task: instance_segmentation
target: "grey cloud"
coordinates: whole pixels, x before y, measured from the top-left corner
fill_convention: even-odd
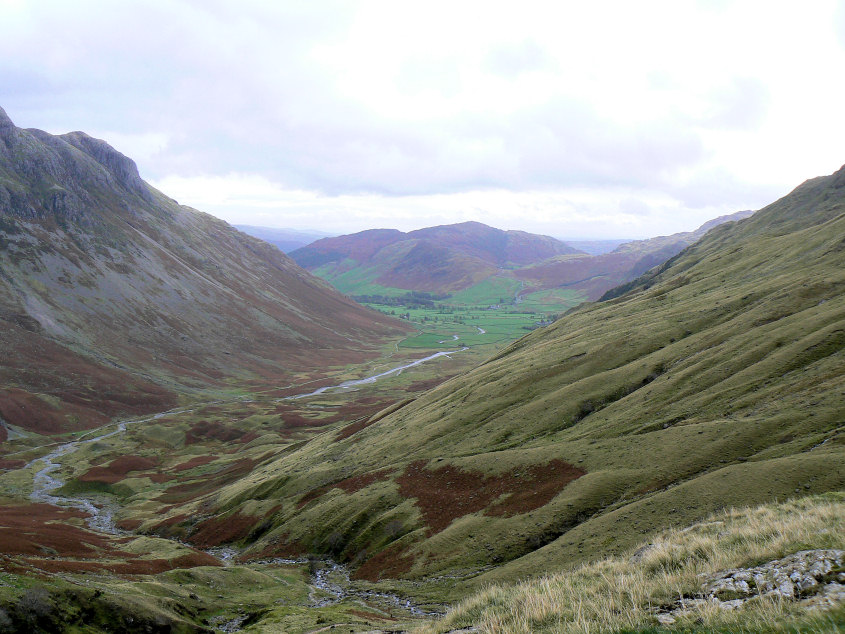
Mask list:
[[[749,208],[756,209],[788,193],[788,191],[769,185],[756,185],[740,181],[732,174],[723,169],[713,168],[699,170],[687,181],[682,183],[668,182],[664,184],[663,190],[677,199],[690,209],[697,209],[706,208],[712,205],[714,200],[729,201],[736,206],[737,210]]]
[[[553,60],[544,49],[535,42],[530,40],[525,40],[521,42],[495,48],[486,56],[485,65],[488,71],[505,77],[512,78],[526,72],[541,70],[553,66]]]
[[[632,198],[627,198],[619,202],[619,211],[624,214],[640,216],[647,216],[651,211],[651,207],[640,199]]]
[[[430,118],[411,125],[379,116],[338,91],[326,70],[309,55],[315,44],[331,44],[344,34],[354,11],[352,3],[274,3],[180,2],[160,0],[142,3],[96,3],[81,11],[75,3],[47,2],[32,31],[0,25],[0,77],[8,78],[15,89],[3,94],[3,105],[17,123],[20,112],[28,126],[164,134],[170,139],[167,150],[140,167],[145,177],[155,179],[170,174],[260,173],[283,185],[331,194],[374,193],[389,195],[448,193],[491,188],[520,190],[568,187],[675,187],[677,195],[695,202],[704,195],[703,187],[674,185],[677,170],[698,166],[706,157],[695,122],[673,117],[634,127],[603,118],[587,102],[576,97],[562,97],[503,116],[493,110]],[[406,64],[400,86],[408,94],[432,89],[447,95],[460,88],[460,77],[448,61],[431,57]],[[752,125],[765,110],[765,91],[751,81],[730,87],[710,124]],[[484,61],[487,70],[506,77],[550,66],[546,53],[529,39],[491,51]]]
[[[703,155],[702,145],[694,130],[680,121],[668,121],[633,130],[601,119],[585,105],[561,99],[505,118],[484,112],[409,126],[382,120],[349,103],[312,98],[311,104],[318,116],[295,119],[282,105],[278,111],[250,111],[251,105],[229,100],[226,105],[229,115],[208,113],[201,120],[213,137],[197,129],[170,145],[174,155],[190,154],[192,161],[211,171],[225,171],[236,163],[239,171],[271,172],[272,177],[289,186],[317,190],[329,194],[352,193],[379,193],[389,195],[420,194],[490,188],[534,189],[573,186],[628,186],[645,183],[656,184],[678,169],[695,164]],[[170,168],[166,161],[159,167]]]
[[[750,77],[733,78],[730,84],[714,95],[715,108],[711,118],[711,124],[721,128],[750,129],[758,128],[767,112],[771,97],[768,89],[763,82],[758,79]]]

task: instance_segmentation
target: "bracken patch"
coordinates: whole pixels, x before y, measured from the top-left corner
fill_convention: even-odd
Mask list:
[[[506,516],[530,511],[545,505],[572,481],[584,475],[584,471],[560,459],[554,459],[547,464],[515,468],[505,474],[489,476],[481,473],[462,470],[449,464],[436,469],[426,469],[427,462],[420,460],[409,464],[402,475],[396,479],[402,496],[415,499],[431,535],[443,530],[455,519],[483,510],[504,494],[510,496],[486,511],[488,515]]]
[[[376,582],[385,578],[398,578],[410,571],[414,563],[414,557],[406,553],[407,547],[400,545],[394,545],[383,550],[360,566],[352,575],[352,579]]]
[[[225,543],[237,541],[245,538],[263,518],[243,515],[236,513],[231,515],[211,518],[198,524],[197,529],[190,537],[190,542],[201,548],[209,548]]]
[[[291,539],[290,534],[286,533],[276,538],[270,543],[269,543],[260,551],[239,557],[238,561],[253,561],[278,557],[285,558],[299,558],[307,553],[307,549],[299,543]]]
[[[371,472],[348,478],[339,482],[333,486],[341,489],[350,494],[365,488],[379,481],[384,481],[388,479],[391,473],[391,469],[385,469],[379,471]]]
[[[302,508],[311,501],[320,497],[329,491],[334,488],[338,488],[349,494],[356,492],[379,481],[383,481],[388,479],[392,470],[386,469],[378,471],[366,473],[351,477],[332,484],[324,485],[311,490],[304,495],[297,503],[297,508]]]
[[[199,443],[205,440],[217,440],[223,442],[230,442],[238,440],[245,435],[246,432],[232,427],[228,427],[218,422],[202,421],[192,426],[185,434],[185,444],[188,445]]]
[[[41,559],[32,557],[24,558],[25,563],[49,573],[109,572],[113,574],[130,576],[141,575],[154,575],[171,570],[207,566],[223,566],[218,560],[208,554],[195,551],[172,559],[134,559],[130,561],[79,561],[52,559]],[[130,553],[123,553],[124,557]]]
[[[129,472],[146,470],[155,467],[158,463],[158,459],[132,455],[128,455],[113,460],[108,466],[102,467],[94,467],[77,479],[82,482],[99,482],[113,484],[123,480]]]
[[[103,536],[73,525],[88,516],[80,511],[69,509],[61,509],[45,503],[19,506],[4,506],[0,508],[0,552],[9,555],[43,555],[46,549],[56,552],[61,557],[80,557],[95,556],[99,553],[110,553],[113,549]]]
[[[172,471],[179,472],[189,470],[193,468],[207,464],[215,460],[219,457],[215,455],[205,455],[201,456],[196,456],[186,461],[172,467]]]

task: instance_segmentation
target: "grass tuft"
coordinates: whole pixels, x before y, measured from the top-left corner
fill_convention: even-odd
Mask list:
[[[570,572],[560,573],[513,585],[491,585],[456,606],[441,620],[421,627],[419,632],[434,633],[472,626],[483,632],[569,632],[573,633],[671,631],[739,632],[838,631],[845,623],[845,614],[841,605],[832,610],[810,609],[802,603],[764,596],[750,600],[739,610],[724,610],[713,604],[693,607],[670,626],[661,629],[656,618],[657,609],[674,605],[681,596],[687,598],[701,592],[702,576],[729,569],[750,567],[810,548],[845,548],[845,494],[829,494],[747,509],[730,509],[691,527],[665,531],[641,547],[622,556],[586,564]]]

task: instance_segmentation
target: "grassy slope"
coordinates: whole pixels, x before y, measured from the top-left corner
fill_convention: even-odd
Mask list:
[[[845,348],[845,172],[809,182],[746,221],[715,230],[626,295],[609,302],[584,306],[551,326],[532,333],[480,367],[450,381],[372,425],[345,438],[329,431],[281,459],[257,468],[246,478],[217,492],[206,504],[224,516],[255,500],[274,499],[283,505],[253,551],[295,546],[368,562],[370,575],[419,577],[459,571],[482,572],[470,585],[534,574],[625,550],[656,529],[691,523],[720,508],[842,488],[845,483],[842,440]],[[550,465],[562,460],[587,473],[538,506],[519,498],[519,488],[504,486],[500,496],[468,504],[457,485],[468,474],[495,492],[491,475],[510,482],[523,476],[527,491],[555,484],[531,469]],[[379,477],[361,489],[332,488],[332,483],[376,471]],[[426,511],[425,500],[433,496],[451,514],[445,528]]]
[[[806,549],[845,548],[845,496],[832,494],[749,509],[739,509],[711,516],[707,521],[681,530],[669,530],[624,556],[584,565],[573,571],[515,585],[499,585],[488,588],[457,605],[444,619],[422,628],[425,632],[445,632],[472,625],[482,632],[654,632],[657,607],[676,605],[679,596],[691,597],[701,592],[701,576],[731,569],[758,565]],[[683,631],[772,631],[837,632],[845,623],[845,608],[829,612],[810,610],[791,602],[765,598],[748,602],[742,610],[726,610],[698,604],[672,626]]]

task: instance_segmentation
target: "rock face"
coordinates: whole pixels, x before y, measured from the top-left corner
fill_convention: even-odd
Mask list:
[[[694,609],[705,604],[713,605],[727,610],[740,609],[746,601],[758,596],[773,596],[788,600],[802,600],[810,605],[825,607],[845,601],[845,551],[830,549],[801,551],[756,567],[727,570],[708,576],[701,587],[702,592],[694,597],[680,600],[673,609],[656,614],[658,621],[663,624],[673,624],[677,617],[687,615]]]
[[[240,381],[273,386],[293,373],[364,360],[386,337],[404,332],[402,324],[362,308],[302,269],[280,251],[208,215],[180,205],[143,181],[133,161],[102,141],[79,131],[57,136],[38,130],[19,130],[0,109],[0,415],[12,426],[48,433],[104,423],[112,416],[160,411],[174,405],[178,394],[195,393]]]

